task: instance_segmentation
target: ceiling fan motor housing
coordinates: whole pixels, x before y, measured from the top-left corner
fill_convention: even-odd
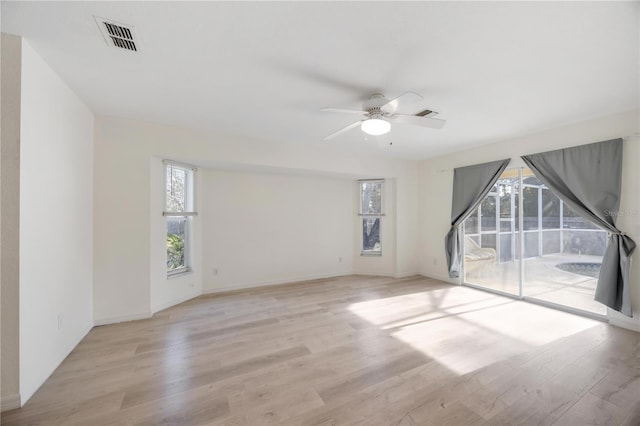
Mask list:
[[[369,99],[363,104],[363,109],[369,113],[370,118],[381,118],[386,114],[380,108],[390,102],[382,93],[376,93],[371,95]]]

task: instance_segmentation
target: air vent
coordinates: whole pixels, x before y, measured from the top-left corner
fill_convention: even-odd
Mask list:
[[[106,43],[111,46],[135,52],[139,51],[139,46],[135,40],[133,27],[131,26],[95,16],[94,18],[101,31]]]
[[[424,110],[415,114],[415,116],[425,117],[427,116],[436,115],[437,113],[431,110],[427,109],[425,110]]]

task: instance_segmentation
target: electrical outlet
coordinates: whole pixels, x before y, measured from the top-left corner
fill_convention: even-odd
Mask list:
[[[62,313],[58,314],[58,322],[57,324],[58,330],[61,330],[62,326],[62,314],[60,314]]]

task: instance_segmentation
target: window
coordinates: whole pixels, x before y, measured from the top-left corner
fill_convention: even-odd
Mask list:
[[[191,167],[165,161],[165,210],[163,214],[167,221],[167,272],[168,276],[189,272],[191,268],[189,255],[190,251],[192,219],[197,214],[194,209],[193,173],[195,169]]]
[[[360,202],[359,214],[362,218],[362,246],[361,255],[381,255],[381,240],[380,236],[381,220],[383,215],[383,201],[382,197],[384,180],[359,180]]]

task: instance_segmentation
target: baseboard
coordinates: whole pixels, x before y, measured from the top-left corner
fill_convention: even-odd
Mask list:
[[[189,300],[199,296],[203,293],[200,291],[196,291],[198,292],[193,292],[186,295],[167,302],[161,304],[152,308],[152,315],[158,312]]]
[[[244,290],[263,287],[309,281],[333,278],[352,275],[352,272],[342,272],[340,273],[329,274],[310,276],[296,277],[278,280],[273,280],[251,283],[239,286],[225,286],[213,288],[203,288],[202,294],[210,294],[221,293],[239,290]]]
[[[624,316],[621,314],[613,314],[616,316],[610,316],[609,320],[609,324],[615,326],[627,329],[638,332],[640,332],[640,321],[637,317],[635,318],[631,318]]]
[[[381,277],[396,278],[395,273],[378,272],[376,273],[358,271],[353,273],[353,275],[365,277]]]
[[[393,277],[396,278],[405,278],[417,276],[421,275],[417,272],[406,272],[402,273],[397,273],[393,274]]]
[[[420,274],[416,272],[395,273],[379,272],[375,273],[365,272],[360,271],[358,272],[354,272],[353,275],[365,276],[376,277],[401,278],[406,278],[415,276],[419,276]]]
[[[110,317],[98,319],[94,319],[94,326],[100,326],[118,323],[130,321],[143,319],[147,319],[152,317],[152,312],[144,312],[146,313],[141,313],[126,315],[115,317]]]
[[[21,406],[20,401],[20,394],[13,394],[8,396],[0,398],[0,411],[2,412],[22,407]]]

